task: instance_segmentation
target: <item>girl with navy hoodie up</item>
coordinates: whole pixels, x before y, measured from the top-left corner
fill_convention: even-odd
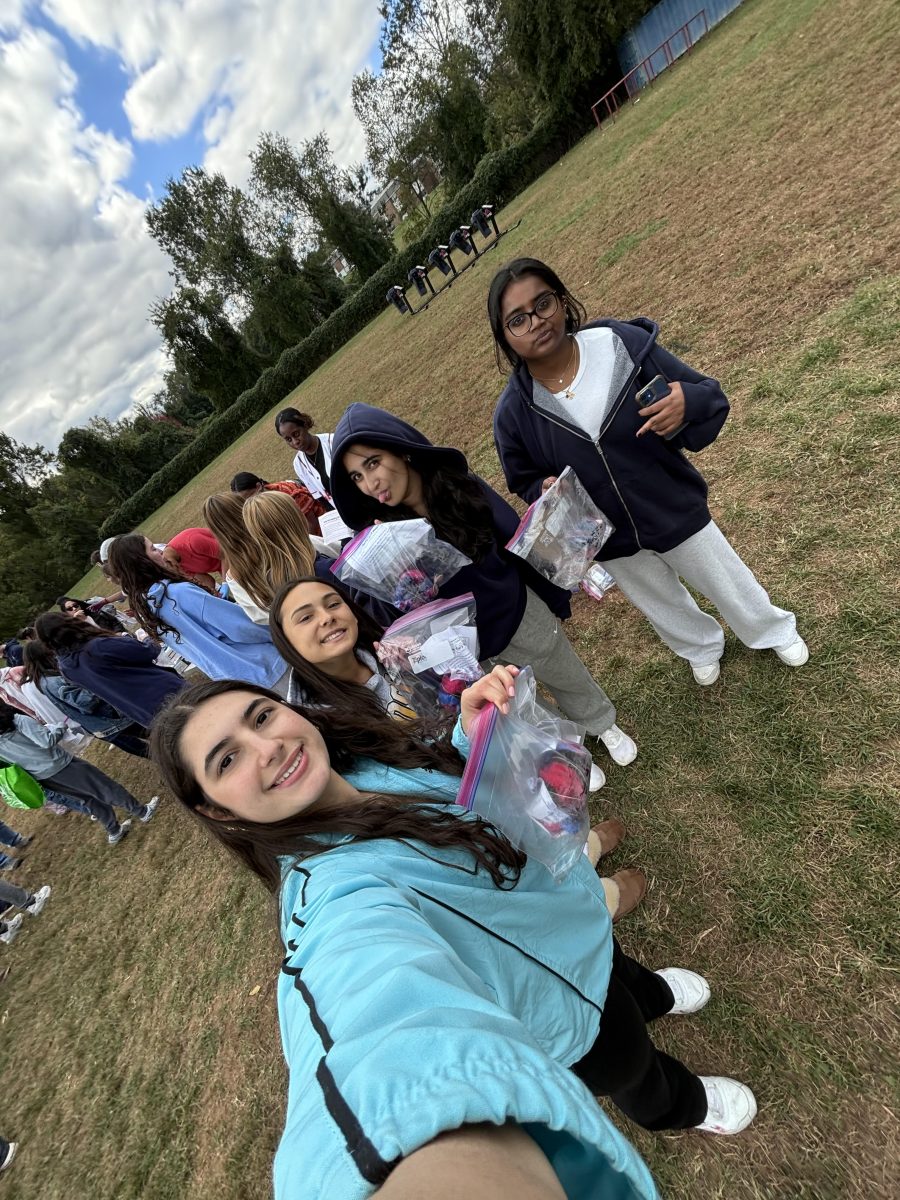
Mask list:
[[[481,659],[532,666],[536,679],[549,690],[564,713],[602,741],[617,764],[628,765],[637,755],[635,742],[615,724],[616,709],[573,650],[559,622],[570,615],[569,593],[550,584],[525,562],[504,549],[519,524],[514,509],[470,470],[465,456],[458,449],[434,446],[420,431],[391,413],[357,402],[346,409],[334,434],[331,479],[333,499],[343,521],[358,531],[379,521],[427,518],[437,535],[473,560],[438,589],[442,598],[474,593]],[[605,783],[603,772],[595,766],[590,784],[594,791]]]
[[[643,317],[627,322],[605,319],[585,323],[586,313],[552,269],[536,259],[521,258],[500,269],[489,288],[488,310],[499,367],[504,357],[513,370],[493,417],[495,441],[509,489],[530,503],[548,488],[568,464],[616,528],[602,550],[602,564],[636,607],[643,612],[666,645],[690,663],[696,683],[706,686],[717,681],[725,636],[718,621],[701,611],[682,583],[682,579],[715,604],[736,635],[751,649],[772,649],[786,666],[802,666],[808,659],[808,648],[797,632],[795,615],[776,606],[711,518],[705,480],[681,451],[699,451],[716,439],[730,407],[717,381],[689,367],[657,343],[658,325]],[[668,394],[642,408],[635,400],[636,393],[659,374],[668,383]]]

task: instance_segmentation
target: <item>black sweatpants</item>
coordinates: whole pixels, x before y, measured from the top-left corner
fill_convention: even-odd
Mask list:
[[[615,940],[609,989],[601,1017],[599,1034],[592,1048],[572,1069],[595,1095],[609,1096],[628,1117],[650,1131],[694,1127],[705,1119],[707,1111],[705,1092],[700,1079],[679,1061],[658,1050],[650,1039],[647,1023],[667,1013],[673,1007],[674,997],[665,980],[625,954]]]

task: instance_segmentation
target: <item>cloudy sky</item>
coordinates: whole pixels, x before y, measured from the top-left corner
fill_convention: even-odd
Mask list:
[[[350,80],[364,66],[378,64],[378,0],[0,0],[0,359],[4,375],[0,398],[0,425],[14,439],[55,447],[65,429],[98,414],[115,418],[157,389],[165,365],[158,335],[147,319],[149,304],[169,290],[168,264],[145,230],[143,215],[148,200],[161,198],[166,179],[192,163],[222,171],[233,184],[246,182],[249,152],[261,130],[278,130],[295,141],[325,130],[340,163],[361,160],[364,139],[350,104]]]

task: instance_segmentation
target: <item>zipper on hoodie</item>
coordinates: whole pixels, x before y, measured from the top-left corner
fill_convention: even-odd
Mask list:
[[[610,408],[609,413],[599,432],[595,442],[586,432],[566,422],[555,418],[535,403],[532,397],[528,402],[530,408],[539,415],[583,440],[592,442],[603,464],[612,486],[629,520],[639,549],[643,549],[639,536],[636,524],[620,490],[601,445],[602,437],[608,429],[622,404],[629,390],[640,372],[640,365],[636,365],[631,373]]]

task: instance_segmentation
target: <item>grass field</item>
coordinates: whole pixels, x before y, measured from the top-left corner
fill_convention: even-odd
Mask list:
[[[330,430],[347,402],[362,399],[393,410],[468,452],[476,469],[497,481],[489,418],[500,387],[484,313],[486,287],[501,259],[528,252],[551,261],[593,314],[656,316],[666,345],[723,380],[734,409],[721,438],[701,458],[717,519],[778,601],[796,610],[813,659],[796,673],[728,638],[721,683],[702,692],[622,597],[578,602],[571,632],[642,748],[635,765],[612,769],[596,812],[622,815],[631,833],[614,865],[641,864],[653,880],[647,900],[619,929],[625,947],[652,965],[683,962],[711,978],[714,1001],[699,1016],[658,1026],[659,1042],[701,1071],[732,1073],[754,1085],[761,1107],[757,1123],[737,1140],[646,1134],[621,1119],[668,1196],[696,1200],[887,1200],[900,1192],[896,1102],[898,695],[897,577],[900,374],[900,230],[896,187],[900,9],[890,0],[749,0],[612,125],[589,136],[502,213],[502,224],[523,224],[425,313],[411,320],[386,311],[290,397]],[[20,1157],[0,1188],[9,1200],[246,1200],[265,1195],[286,1092],[272,996],[280,951],[268,902],[169,806],[114,851],[83,817],[12,816],[13,825],[37,835],[23,880],[55,887],[49,906],[6,954],[0,1067],[9,1087],[2,1132],[21,1141]],[[289,476],[291,456],[266,419],[145,524],[158,537],[198,522],[201,500],[243,468],[273,479]],[[156,789],[152,770],[105,748],[91,756],[143,796]]]

